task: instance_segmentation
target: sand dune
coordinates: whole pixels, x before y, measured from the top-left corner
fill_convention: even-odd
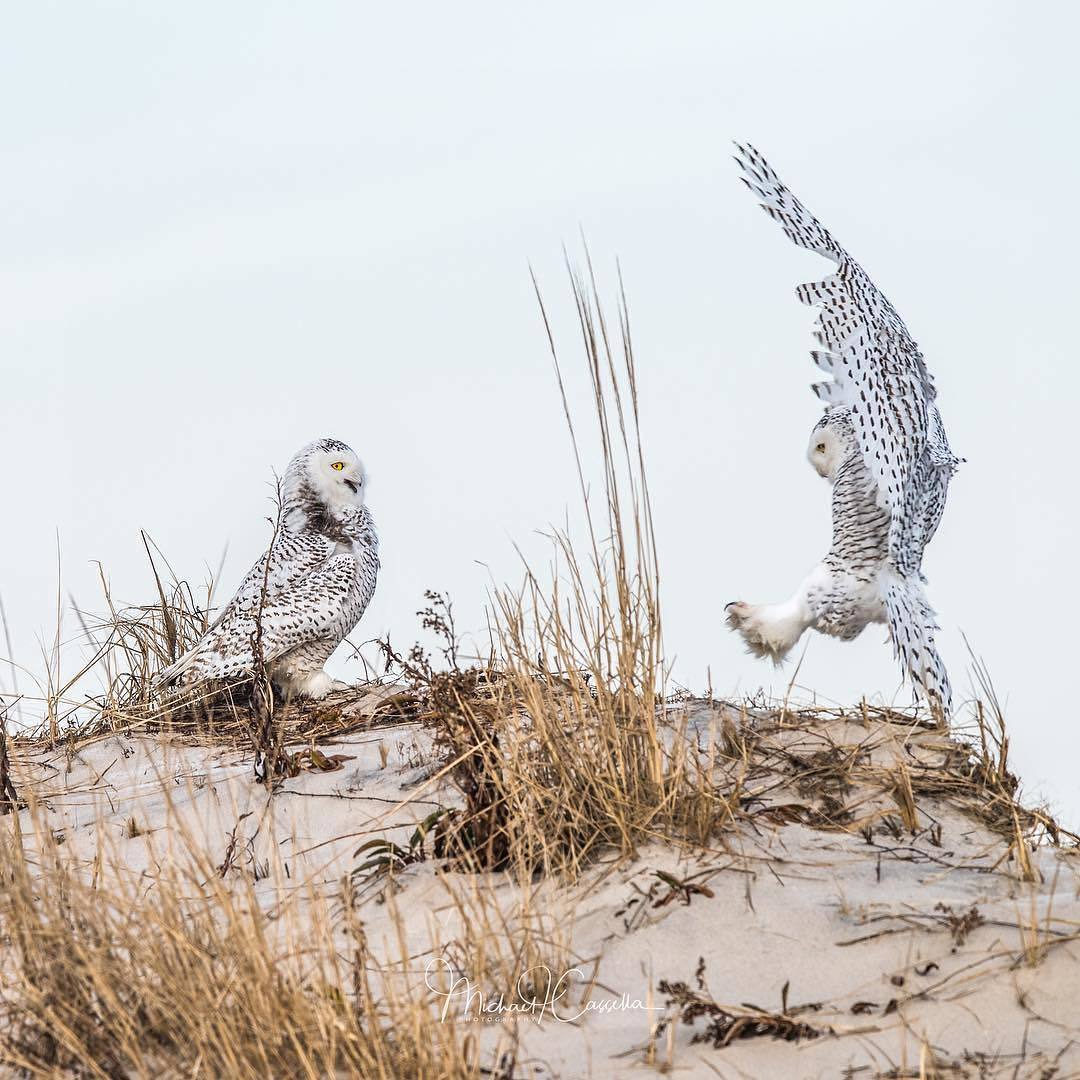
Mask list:
[[[653,839],[632,856],[602,855],[576,877],[527,879],[512,872],[470,873],[434,853],[432,835],[409,847],[418,823],[438,807],[462,805],[462,794],[438,757],[429,721],[388,716],[365,719],[396,690],[384,688],[344,699],[334,732],[291,745],[299,770],[272,796],[252,782],[250,749],[177,734],[106,736],[64,747],[16,746],[15,782],[33,804],[17,814],[29,862],[45,875],[40,847],[50,844],[70,869],[103,893],[125,881],[150,898],[172,868],[200,857],[215,886],[255,902],[271,949],[287,967],[310,926],[327,922],[340,938],[343,894],[362,927],[375,986],[423,998],[432,1024],[476,1045],[476,1075],[578,1077],[671,1075],[741,1077],[1080,1076],[1080,859],[1067,836],[1055,845],[1051,821],[1014,803],[1005,761],[897,713],[778,712],[689,699],[663,710],[672,730],[709,764],[729,811],[705,846]],[[8,1009],[20,993],[17,949],[7,949]],[[356,866],[382,855],[387,873],[375,865],[346,883]]]

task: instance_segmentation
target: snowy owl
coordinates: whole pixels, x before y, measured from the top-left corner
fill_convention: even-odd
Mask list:
[[[755,654],[780,662],[808,627],[845,640],[856,638],[869,623],[887,623],[897,660],[934,707],[947,716],[952,705],[949,678],[934,645],[935,617],[923,590],[922,557],[941,520],[949,481],[960,461],[949,449],[937,404],[934,384],[919,350],[896,311],[863,270],[781,182],[759,153],[750,146],[738,146],[742,179],[794,243],[829,258],[839,267],[835,275],[797,288],[800,301],[822,307],[816,337],[823,350],[811,352],[815,363],[832,378],[813,387],[826,410],[812,431],[808,449],[810,464],[832,485],[832,549],[787,602],[756,606],[739,601],[727,605],[727,620]]]
[[[372,518],[364,503],[366,474],[355,452],[336,439],[322,439],[303,447],[289,463],[280,486],[281,508],[277,532],[269,548],[243,579],[239,589],[197,645],[159,675],[158,686],[237,677],[252,673],[259,623],[262,655],[272,682],[286,694],[319,699],[337,685],[322,665],[358,622],[374,592],[379,565],[378,542]]]

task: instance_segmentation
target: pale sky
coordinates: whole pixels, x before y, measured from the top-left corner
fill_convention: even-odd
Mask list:
[[[802,456],[819,408],[809,389],[812,312],[796,303],[794,285],[829,272],[826,262],[794,248],[737,181],[729,140],[751,140],[894,302],[928,359],[953,448],[966,459],[925,566],[943,629],[939,642],[961,697],[970,688],[963,634],[986,661],[1011,719],[1014,763],[1028,787],[1080,822],[1072,669],[1073,560],[1078,531],[1072,442],[1079,385],[1074,341],[1076,218],[1069,205],[1080,183],[1074,50],[1080,19],[1070,3],[569,4],[25,4],[6,18],[0,81],[5,117],[0,153],[0,325],[5,376],[0,437],[7,466],[0,583],[19,664],[40,671],[37,639],[53,636],[58,534],[65,591],[96,608],[95,559],[103,562],[121,601],[153,599],[138,532],[146,528],[181,574],[200,581],[228,543],[223,588],[230,590],[267,542],[268,480],[304,442],[327,434],[347,440],[366,460],[384,557],[378,592],[355,637],[414,641],[424,588],[450,592],[464,630],[481,631],[489,583],[518,580],[517,544],[542,563],[548,549],[536,534],[576,505],[575,477],[527,266],[534,266],[553,312],[576,400],[587,409],[561,256],[583,228],[602,279],[613,296],[615,257],[621,261],[635,330],[645,439],[664,576],[666,642],[680,683],[725,694],[784,689],[790,676],[748,656],[721,623],[726,600],[782,600],[828,548],[829,493]],[[851,702],[863,693],[908,702],[881,627],[847,645],[812,636],[798,683],[823,698]]]

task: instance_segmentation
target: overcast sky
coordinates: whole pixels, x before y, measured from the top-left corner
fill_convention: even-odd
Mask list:
[[[576,484],[528,266],[540,277],[568,367],[578,359],[561,251],[584,229],[603,283],[614,293],[614,259],[621,261],[633,318],[646,445],[662,557],[667,645],[681,683],[725,694],[784,688],[789,677],[748,656],[721,623],[725,601],[784,599],[829,545],[829,491],[802,456],[819,407],[809,390],[812,312],[795,301],[794,285],[828,273],[828,263],[793,247],[738,183],[729,140],[751,140],[891,298],[926,354],[954,450],[966,458],[925,566],[942,624],[941,647],[961,696],[969,687],[965,634],[1008,703],[1016,765],[1028,785],[1080,821],[1074,693],[1076,344],[1077,150],[1076,6],[1063,3],[570,4],[24,4],[6,19],[0,80],[0,316],[5,503],[0,584],[20,664],[40,671],[37,639],[53,636],[58,534],[65,590],[97,607],[94,559],[103,562],[122,601],[152,598],[138,530],[147,529],[181,574],[200,581],[229,544],[223,586],[230,590],[267,542],[268,480],[304,442],[329,434],[350,442],[367,462],[384,554],[378,593],[356,635],[412,642],[425,587],[449,591],[465,630],[481,630],[487,586],[519,577],[515,542],[540,561],[547,551],[535,531],[564,518]],[[881,627],[847,645],[812,636],[798,682],[824,699],[855,701],[862,693],[908,702]]]

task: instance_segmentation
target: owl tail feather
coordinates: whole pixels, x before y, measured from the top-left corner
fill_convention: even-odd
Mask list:
[[[921,584],[916,578],[890,574],[884,582],[884,599],[894,654],[902,666],[905,674],[923,694],[934,712],[940,710],[943,719],[948,717],[952,709],[952,695],[950,682],[943,662],[935,646],[934,631],[938,629],[935,614],[926,597]]]
[[[200,643],[179,658],[171,665],[160,672],[152,679],[152,690],[156,693],[160,693],[179,681],[185,672],[189,670],[199,656],[201,647]]]

